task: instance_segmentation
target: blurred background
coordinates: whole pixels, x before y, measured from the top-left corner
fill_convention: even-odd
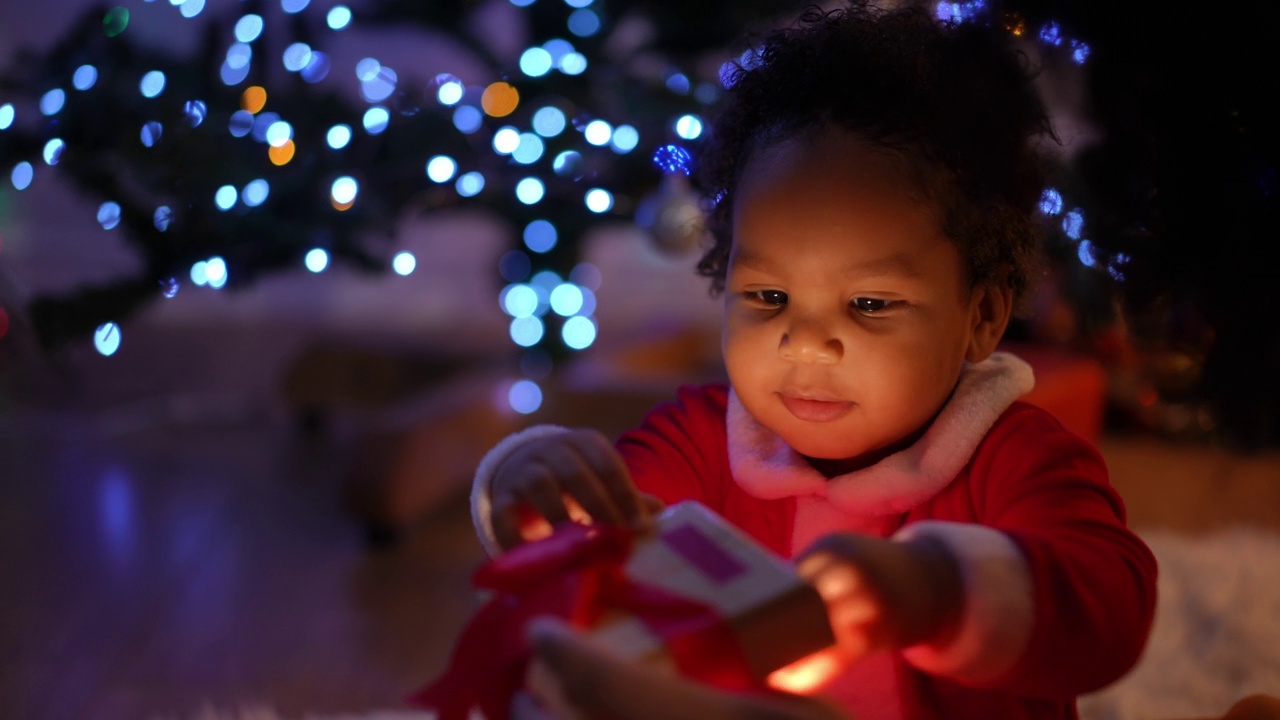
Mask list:
[[[586,424],[616,434],[681,384],[719,378],[718,305],[692,270],[701,249],[700,202],[689,177],[726,61],[751,58],[741,34],[790,20],[803,4],[754,0],[482,0],[418,3],[402,0],[134,0],[113,4],[60,0],[0,8],[0,648],[0,706],[18,718],[185,718],[261,707],[258,717],[385,713],[444,667],[452,640],[477,603],[468,576],[481,559],[464,498],[478,457],[503,435],[532,423]],[[1092,2],[931,3],[939,17],[995,24],[1015,36],[1036,64],[1061,143],[1045,148],[1057,166],[1041,203],[1049,261],[1045,279],[1005,343],[1037,369],[1033,397],[1102,448],[1136,527],[1159,549],[1168,580],[1199,574],[1198,583],[1161,588],[1193,610],[1135,679],[1089,708],[1094,717],[1130,717],[1165,677],[1166,717],[1225,709],[1225,700],[1280,684],[1280,607],[1280,324],[1268,248],[1277,238],[1276,114],[1269,106],[1267,33],[1278,11],[1236,7],[1222,14],[1124,11]],[[1194,639],[1219,654],[1199,665],[1200,683],[1168,670]]]

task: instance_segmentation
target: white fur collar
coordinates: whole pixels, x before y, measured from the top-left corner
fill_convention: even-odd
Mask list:
[[[736,482],[750,494],[763,499],[813,495],[825,498],[846,513],[863,516],[899,514],[934,496],[953,480],[970,459],[983,437],[1006,408],[1034,387],[1034,375],[1029,364],[1011,354],[1000,351],[981,363],[966,365],[953,396],[921,438],[911,446],[865,469],[828,479],[812,467],[773,432],[765,428],[749,415],[731,389],[726,419],[731,471]]]

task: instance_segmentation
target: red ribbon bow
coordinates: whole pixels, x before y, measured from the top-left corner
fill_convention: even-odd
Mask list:
[[[661,639],[681,674],[726,689],[757,688],[730,628],[712,607],[627,578],[622,569],[633,545],[630,533],[614,526],[569,524],[562,526],[548,538],[523,544],[481,566],[473,576],[473,585],[496,592],[469,621],[459,637],[445,673],[409,698],[409,703],[435,711],[439,720],[465,720],[471,708],[479,708],[488,720],[506,720],[511,700],[523,686],[531,651],[526,635],[527,624],[536,616],[556,616],[579,628],[592,628],[606,611],[614,609],[633,614]]]

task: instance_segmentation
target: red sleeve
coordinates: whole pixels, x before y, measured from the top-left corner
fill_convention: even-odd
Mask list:
[[[1127,528],[1123,502],[1110,484],[1105,463],[1095,447],[1039,408],[1018,402],[999,420],[975,455],[970,471],[975,507],[982,522],[1010,535],[1027,560],[1033,592],[1034,622],[1027,649],[1012,670],[994,684],[1019,694],[1047,697],[1073,696],[1096,690],[1120,678],[1136,664],[1149,635],[1156,601],[1156,560],[1146,544]]]
[[[728,479],[725,421],[725,409],[727,405],[727,387],[720,383],[700,386],[683,386],[678,390],[676,399],[658,405],[645,416],[640,426],[621,435],[616,443],[640,491],[654,494],[668,504],[687,499],[697,500],[711,507],[718,507]]]

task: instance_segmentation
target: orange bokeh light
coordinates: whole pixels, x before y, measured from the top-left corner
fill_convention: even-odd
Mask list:
[[[508,83],[500,81],[491,84],[484,89],[481,99],[481,104],[485,113],[493,117],[504,117],[514,112],[519,102],[519,94],[516,88]]]
[[[335,200],[331,199],[331,203],[334,208],[339,211],[345,211],[349,209],[354,205],[354,201],[344,202],[346,203],[340,203]]]
[[[830,648],[807,656],[773,672],[767,678],[768,686],[778,690],[799,694],[806,694],[823,685],[838,673],[841,668],[842,662],[837,650]]]
[[[293,140],[286,140],[279,145],[271,146],[268,151],[269,157],[271,161],[274,165],[281,166],[287,164],[294,156],[296,149]]]
[[[265,105],[267,98],[266,90],[260,86],[250,86],[243,91],[240,102],[241,108],[251,113],[256,114],[262,110]]]

